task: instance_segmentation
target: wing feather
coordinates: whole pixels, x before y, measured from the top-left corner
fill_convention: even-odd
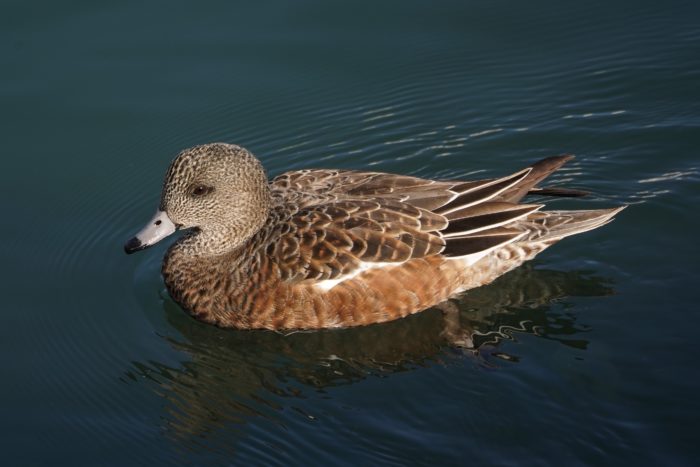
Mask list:
[[[271,184],[277,219],[268,237],[276,240],[265,248],[266,253],[278,267],[282,278],[289,281],[318,280],[330,287],[371,267],[402,263],[411,259],[440,254],[472,263],[495,249],[524,237],[557,238],[605,223],[614,215],[603,212],[577,215],[567,212],[541,213],[542,204],[516,204],[526,193],[559,196],[578,196],[580,192],[557,188],[536,188],[536,184],[572,157],[564,155],[546,159],[506,177],[465,182],[459,181],[437,181],[408,176],[371,172],[340,170],[305,170],[284,173],[274,179]]]
[[[462,216],[457,219],[451,220],[447,228],[441,231],[444,237],[453,237],[462,236],[505,225],[527,216],[537,210],[543,207],[543,205],[518,205],[513,203],[495,202],[485,202],[462,211]]]
[[[414,206],[394,200],[374,199],[349,199],[337,200],[333,198],[328,202],[298,210],[289,209],[279,216],[288,216],[287,222],[277,224],[287,224],[287,228],[279,229],[271,235],[277,238],[275,244],[266,250],[280,269],[281,277],[286,280],[331,280],[346,276],[351,276],[368,263],[400,263],[416,257],[437,254],[445,248],[445,242],[438,230],[448,224],[444,217]]]
[[[435,211],[452,219],[450,214],[461,210],[466,207],[472,206],[489,200],[521,182],[530,172],[532,168],[527,168],[509,176],[498,179],[485,182],[475,186],[473,183],[469,183],[453,187],[459,194],[456,198]]]

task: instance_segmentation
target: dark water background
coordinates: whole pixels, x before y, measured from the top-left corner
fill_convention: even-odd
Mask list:
[[[700,324],[698,255],[700,156],[700,7],[697,1],[525,2],[505,0],[446,2],[247,2],[3,2],[0,15],[0,120],[2,136],[2,294],[0,442],[4,465],[317,464],[615,465],[691,465],[698,457]],[[553,207],[633,205],[607,227],[561,242],[532,263],[456,301],[460,318],[447,323],[436,309],[398,322],[361,329],[291,335],[221,330],[192,321],[166,295],[158,269],[166,244],[127,258],[121,244],[154,213],[166,164],[184,147],[211,141],[236,142],[256,152],[272,175],[302,167],[370,168],[429,177],[483,177],[505,174],[547,155],[569,152],[579,155],[552,182],[595,192],[586,201],[552,201]]]

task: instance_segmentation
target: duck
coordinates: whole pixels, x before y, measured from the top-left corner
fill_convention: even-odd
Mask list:
[[[508,176],[479,180],[434,180],[399,174],[340,169],[309,169],[286,172],[269,181],[261,162],[246,148],[229,143],[209,143],[180,151],[167,170],[156,215],[123,246],[127,254],[146,249],[181,229],[185,233],[169,247],[162,263],[162,276],[171,298],[199,321],[226,328],[289,331],[356,327],[388,322],[437,306],[464,292],[487,284],[532,258],[564,238],[595,229],[609,223],[625,206],[588,210],[546,210],[543,203],[522,203],[525,197],[579,197],[587,193],[564,188],[537,185],[574,156],[567,154],[545,158]]]

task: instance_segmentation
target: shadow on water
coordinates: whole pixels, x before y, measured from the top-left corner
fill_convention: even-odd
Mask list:
[[[241,331],[220,329],[194,321],[168,298],[164,302],[164,311],[169,325],[180,334],[162,336],[173,348],[189,358],[176,366],[155,362],[136,362],[125,374],[125,381],[146,380],[152,382],[155,392],[166,400],[166,432],[177,439],[200,438],[230,423],[245,423],[248,419],[261,417],[276,420],[275,413],[285,408],[287,398],[303,398],[309,390],[323,392],[324,388],[353,383],[368,377],[404,372],[433,363],[448,364],[456,359],[473,358],[479,366],[494,367],[499,359],[518,362],[518,357],[499,350],[501,341],[517,339],[517,333],[527,333],[585,350],[588,342],[579,335],[589,329],[578,324],[565,297],[603,296],[613,294],[610,282],[585,271],[565,272],[535,268],[525,265],[500,278],[492,284],[472,291],[441,306],[395,322],[353,329],[301,332],[285,335],[264,331]]]

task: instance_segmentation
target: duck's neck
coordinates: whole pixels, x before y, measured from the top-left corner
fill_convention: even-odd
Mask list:
[[[247,297],[243,292],[247,283],[256,273],[260,265],[257,253],[261,244],[268,235],[268,218],[272,212],[268,210],[263,218],[247,219],[245,223],[247,229],[242,231],[232,223],[228,223],[229,229],[209,229],[205,231],[194,231],[183,237],[169,249],[164,260],[162,270],[166,285],[172,297],[182,306],[201,320],[220,325],[237,326],[237,322],[247,319],[241,312],[241,301]]]
[[[165,283],[173,299],[198,319],[214,324],[228,325],[245,317],[240,316],[238,303],[231,298],[240,296],[251,268],[250,255],[245,254],[247,243],[237,248],[225,251],[219,255],[212,255],[203,245],[198,233],[193,233],[179,240],[168,250],[162,266],[162,272]]]

